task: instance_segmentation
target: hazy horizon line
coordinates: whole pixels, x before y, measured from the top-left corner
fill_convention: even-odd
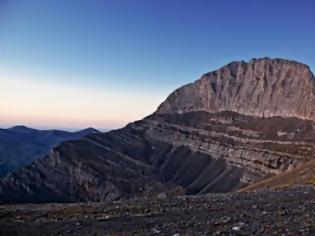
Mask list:
[[[92,128],[102,132],[104,132],[116,129],[122,128],[123,126],[122,127],[114,128],[106,128],[102,127],[102,128],[90,126],[84,127],[78,128],[80,127],[76,127],[58,126],[37,126],[21,124],[11,125],[4,124],[0,124],[0,129],[8,129],[19,126],[23,126],[28,128],[40,130],[42,131],[47,130],[60,130],[64,131],[75,132],[83,130],[88,128]]]

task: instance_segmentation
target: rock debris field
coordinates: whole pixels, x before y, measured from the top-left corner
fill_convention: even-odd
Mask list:
[[[311,186],[300,186],[285,189],[273,190],[265,190],[257,192],[241,192],[221,194],[210,194],[204,195],[168,197],[162,194],[157,198],[143,198],[106,203],[107,202],[97,203],[29,204],[7,205],[0,205],[0,235],[171,235],[175,236],[184,235],[315,235],[315,188]]]

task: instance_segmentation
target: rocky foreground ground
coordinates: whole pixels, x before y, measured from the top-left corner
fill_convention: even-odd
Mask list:
[[[4,205],[0,206],[0,235],[315,235],[315,188],[310,186],[302,186],[281,190],[267,190],[256,192],[251,192],[220,194],[213,194],[194,196],[182,196],[169,198],[160,193],[159,198],[139,199],[110,203],[87,203],[65,204],[36,204]]]

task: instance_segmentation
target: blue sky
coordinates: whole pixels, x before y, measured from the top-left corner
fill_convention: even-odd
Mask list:
[[[0,95],[0,125],[5,126],[21,123],[34,126],[53,127],[74,127],[95,126],[99,128],[114,128],[119,127],[134,119],[139,119],[155,110],[158,104],[173,90],[177,87],[197,79],[204,73],[220,67],[233,60],[248,60],[254,57],[279,57],[296,60],[308,64],[314,72],[315,65],[315,0],[266,0],[262,1],[244,0],[215,0],[211,1],[191,0],[110,0],[96,1],[70,0],[66,1],[56,0],[22,0],[18,1],[0,0],[0,82],[6,84],[6,93]],[[40,113],[44,106],[48,115],[41,117]],[[79,120],[80,112],[89,114],[83,114],[85,119]],[[131,115],[124,110],[124,106],[130,108]],[[77,108],[70,110],[72,100]],[[74,97],[67,96],[71,90]],[[39,88],[42,94],[36,95]],[[65,106],[63,100],[69,100]]]

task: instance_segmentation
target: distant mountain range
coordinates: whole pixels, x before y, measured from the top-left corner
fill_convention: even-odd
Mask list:
[[[71,132],[59,130],[39,130],[31,128],[24,126],[16,126],[11,128],[5,129],[0,129],[0,176],[3,176],[13,171],[25,166],[35,160],[47,154],[52,148],[57,146],[64,141],[69,140],[74,140],[86,135],[100,132],[93,128],[89,128],[85,129],[75,132]]]

